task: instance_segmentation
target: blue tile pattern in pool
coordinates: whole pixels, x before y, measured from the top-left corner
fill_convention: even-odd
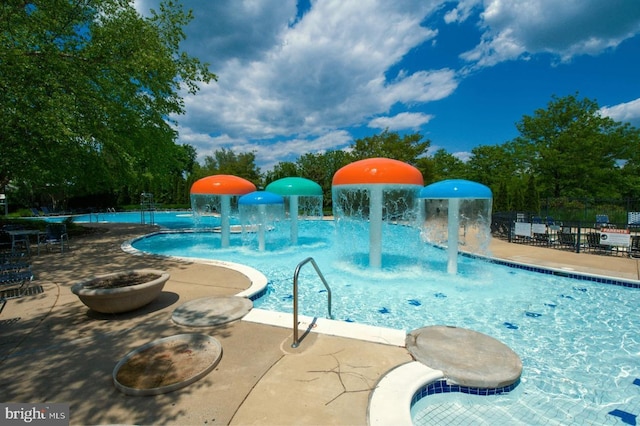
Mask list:
[[[519,380],[510,385],[498,388],[484,388],[470,387],[453,384],[448,384],[446,380],[439,380],[428,384],[418,389],[412,398],[411,405],[412,406],[418,401],[426,396],[444,393],[451,393],[458,392],[473,395],[487,396],[500,395],[510,392],[516,388],[520,382]]]

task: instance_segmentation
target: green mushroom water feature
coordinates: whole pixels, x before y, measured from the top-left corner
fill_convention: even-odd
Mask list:
[[[322,218],[323,192],[320,185],[308,179],[297,177],[287,177],[275,181],[266,186],[265,191],[272,193],[277,194],[283,197],[285,202],[285,207],[288,204],[291,244],[298,244],[298,220],[301,216],[307,218]]]

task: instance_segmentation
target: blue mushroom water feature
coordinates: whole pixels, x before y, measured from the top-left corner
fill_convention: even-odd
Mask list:
[[[285,201],[285,207],[288,206],[290,225],[290,235],[292,244],[297,244],[298,240],[298,217],[313,218],[311,217],[322,218],[323,212],[323,192],[320,185],[308,179],[299,177],[287,177],[275,181],[266,186],[265,190],[283,197]]]
[[[255,231],[258,237],[258,251],[264,251],[266,247],[266,232],[273,227],[274,222],[281,219],[284,215],[284,199],[280,195],[265,191],[255,191],[240,197],[238,201],[240,214],[240,218],[243,229],[243,234]]]
[[[425,199],[425,210],[424,232],[427,241],[438,244],[446,243],[448,254],[447,272],[451,274],[457,274],[457,261],[459,245],[464,245],[467,251],[487,252],[490,239],[490,226],[492,203],[492,192],[487,186],[471,181],[459,179],[452,179],[439,182],[424,187],[420,192],[420,198]],[[463,242],[460,237],[461,229]]]

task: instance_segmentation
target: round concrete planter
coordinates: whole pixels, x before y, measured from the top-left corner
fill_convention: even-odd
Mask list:
[[[71,291],[78,296],[81,301],[92,310],[103,313],[121,313],[131,311],[142,307],[153,301],[161,292],[166,282],[170,277],[169,273],[160,270],[148,269],[138,269],[117,272],[93,277],[83,280],[72,286]],[[113,288],[87,288],[98,281],[106,279],[114,279],[120,276],[126,276],[130,274],[137,274],[141,275],[150,274],[156,275],[158,277],[150,281],[139,284]]]

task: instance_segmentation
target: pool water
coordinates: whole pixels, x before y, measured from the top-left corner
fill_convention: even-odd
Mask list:
[[[262,272],[270,280],[267,294],[254,303],[257,308],[292,313],[292,277],[297,264],[309,256],[315,259],[332,290],[334,318],[409,331],[426,325],[444,324],[476,330],[500,340],[513,349],[523,360],[523,375],[514,395],[489,397],[481,402],[463,402],[461,406],[499,404],[510,424],[629,424],[640,412],[640,309],[640,289],[571,279],[511,268],[468,257],[459,257],[457,276],[446,273],[446,251],[425,245],[411,228],[388,225],[383,236],[393,234],[396,241],[384,243],[382,269],[373,271],[366,267],[367,240],[362,239],[336,245],[334,223],[328,221],[300,222],[298,245],[291,246],[285,229],[276,228],[267,233],[266,250],[259,253],[254,235],[232,235],[230,248],[220,248],[220,234],[208,232],[158,234],[132,242],[135,249],[156,254],[215,259],[245,264]],[[301,269],[299,284],[300,314],[321,317],[327,316],[326,291],[312,267]],[[414,420],[429,419],[428,412],[447,403],[426,397],[414,406]],[[459,401],[449,407],[461,413]]]
[[[144,215],[139,211],[133,211],[131,212],[96,213],[77,215],[72,216],[75,223],[143,223],[148,224],[153,223],[168,229],[181,229],[198,227],[205,228],[220,226],[220,220],[218,216],[202,216],[195,218],[190,211],[153,211],[153,222],[149,211],[145,211]],[[43,219],[49,222],[62,222],[70,216],[48,216]]]

